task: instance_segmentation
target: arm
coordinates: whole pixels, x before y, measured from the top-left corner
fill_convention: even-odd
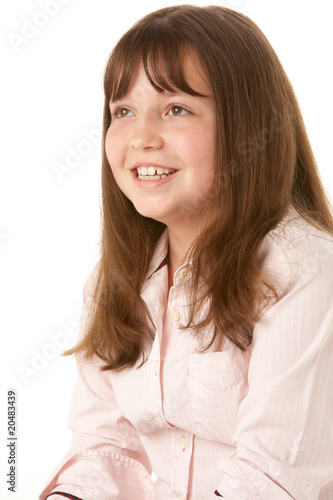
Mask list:
[[[69,428],[73,431],[73,435],[70,449],[62,461],[54,470],[39,499],[43,500],[52,493],[63,492],[76,496],[85,500],[108,500],[119,499],[123,500],[135,498],[139,500],[153,499],[153,484],[150,477],[151,471],[149,460],[144,450],[137,432],[129,421],[122,416],[114,398],[111,381],[110,372],[100,370],[102,363],[97,356],[90,361],[86,361],[81,358],[77,358],[78,377],[72,399],[69,421]],[[85,328],[84,321],[84,314],[81,316],[81,335]],[[59,497],[55,494],[51,499]]]
[[[235,440],[237,444],[237,452],[233,457],[220,459],[217,464],[221,472],[221,479],[217,489],[226,500],[291,500],[313,500],[333,498],[333,394],[332,390],[333,370],[333,260],[332,243],[326,242],[319,252],[306,252],[301,246],[288,256],[293,282],[284,296],[264,314],[262,321],[257,324],[254,331],[251,357],[248,375],[249,392],[240,405]]]
[[[152,498],[153,488],[150,476],[151,471],[149,461],[136,431],[128,421],[122,417],[113,398],[112,389],[110,385],[108,372],[101,372],[99,368],[100,362],[95,360],[90,363],[79,361],[78,366],[79,375],[73,396],[69,422],[69,427],[73,432],[70,450],[63,460],[53,472],[47,486],[42,493],[40,499],[43,499],[52,492],[66,492],[86,500],[98,498],[102,500],[138,498],[144,500]]]

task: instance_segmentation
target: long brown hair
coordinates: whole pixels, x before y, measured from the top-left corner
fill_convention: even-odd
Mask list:
[[[199,337],[202,326],[214,324],[212,342],[216,338],[227,338],[243,350],[251,343],[253,327],[260,317],[258,306],[276,295],[276,291],[258,264],[257,253],[264,236],[278,224],[290,205],[314,226],[333,234],[332,212],[323,189],[294,92],[277,56],[266,38],[254,22],[241,13],[222,7],[181,5],[161,9],[142,18],[122,37],[112,52],[106,66],[104,81],[105,101],[103,127],[102,197],[102,217],[100,257],[90,307],[90,321],[84,338],[66,354],[80,353],[88,358],[96,353],[105,360],[105,369],[119,370],[145,360],[147,346],[154,336],[154,330],[140,294],[155,246],[165,228],[163,224],[140,215],[117,186],[105,153],[104,139],[111,122],[109,101],[121,98],[127,91],[135,62],[140,57],[149,81],[158,92],[177,90],[196,95],[183,75],[183,61],[186,54],[196,53],[209,79],[215,103],[217,128],[217,161],[214,186],[205,209],[208,222],[191,248],[194,274],[191,318],[187,326]],[[208,298],[210,306],[207,316],[196,321],[197,313]],[[188,214],[184,205],[184,218]]]

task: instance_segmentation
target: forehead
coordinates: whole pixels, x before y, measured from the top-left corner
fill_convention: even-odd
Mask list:
[[[184,56],[182,63],[182,71],[183,77],[186,83],[191,90],[191,94],[203,96],[211,96],[211,88],[205,71],[197,56],[188,54]],[[161,76],[168,81],[168,88],[163,88],[157,89],[158,84],[155,80],[151,81],[152,75],[146,73],[142,59],[138,58],[135,62],[126,93],[127,95],[134,93],[139,97],[140,91],[144,86],[151,85],[156,91],[161,92],[176,93],[176,94],[183,93],[188,94],[184,88],[179,88],[174,82],[167,80],[169,75],[164,72]]]

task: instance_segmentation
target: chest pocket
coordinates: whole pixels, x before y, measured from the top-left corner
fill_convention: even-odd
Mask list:
[[[199,352],[190,350],[186,351],[187,369],[187,387],[194,429],[196,434],[205,438],[229,444],[234,444],[232,437],[236,429],[238,408],[247,391],[248,386],[247,379],[250,352],[244,352],[234,346],[225,351],[213,352]]]

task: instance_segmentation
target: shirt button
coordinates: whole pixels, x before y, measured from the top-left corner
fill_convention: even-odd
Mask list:
[[[180,314],[178,309],[177,309],[174,308],[170,310],[170,314],[172,319],[177,322],[180,318]]]
[[[153,420],[155,424],[162,428],[164,427],[164,422],[163,424],[162,420],[157,417],[154,417]]]
[[[154,366],[154,373],[156,377],[158,373],[159,364],[159,360],[156,360]]]
[[[184,436],[181,436],[180,440],[179,438],[179,445],[182,451],[185,452],[186,446],[186,440]]]
[[[180,272],[180,278],[182,281],[186,281],[190,280],[192,276],[192,272],[191,270],[187,268],[183,268]]]
[[[182,494],[181,493],[178,497],[178,500],[185,500],[185,496]]]

